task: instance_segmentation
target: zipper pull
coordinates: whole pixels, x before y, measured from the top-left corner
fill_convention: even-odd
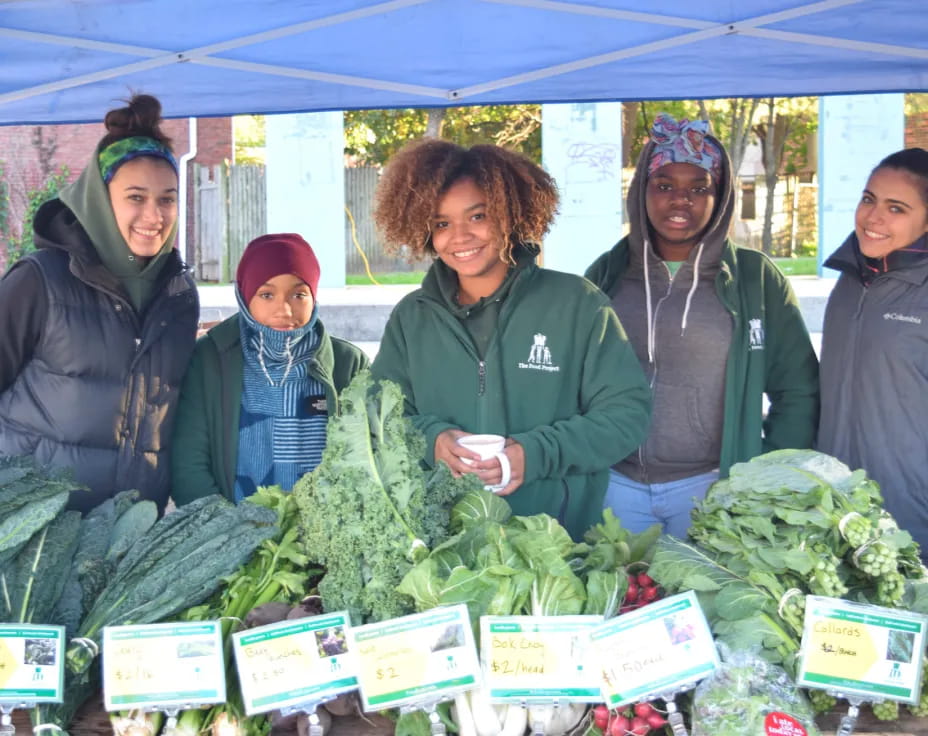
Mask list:
[[[482,396],[485,392],[486,382],[486,363],[482,360],[478,364],[478,396]]]

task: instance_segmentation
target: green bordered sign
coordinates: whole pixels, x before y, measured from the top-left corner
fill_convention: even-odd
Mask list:
[[[318,703],[357,687],[357,665],[348,644],[349,617],[345,611],[281,622],[233,634],[233,643],[238,674],[247,715],[303,704]]]
[[[836,691],[845,697],[855,695],[867,701],[893,700],[905,703],[916,703],[919,699],[928,617],[907,611],[853,603],[839,599],[809,596],[806,603],[798,686]]]
[[[62,702],[64,677],[63,656],[64,628],[59,626],[45,626],[22,624],[0,624],[0,703],[12,706],[44,702]]]
[[[602,697],[609,707],[616,707],[687,689],[714,672],[719,665],[718,654],[706,619],[694,593],[689,591],[650,604],[642,608],[605,621],[591,632],[591,651],[598,670]]]
[[[601,616],[579,616],[481,616],[481,657],[484,686],[488,688],[491,701],[501,703],[567,701],[580,702],[600,702],[601,696],[598,674],[595,667],[586,666],[590,630],[604,621]]]
[[[103,668],[104,704],[107,711],[134,709],[163,710],[173,707],[186,707],[224,702],[226,697],[222,641],[219,621],[107,627],[103,629],[102,664]]]
[[[353,628],[349,631],[349,646],[358,657],[360,690],[364,710],[369,711],[448,699],[461,692],[473,688],[478,684],[479,664],[466,605],[457,605]]]

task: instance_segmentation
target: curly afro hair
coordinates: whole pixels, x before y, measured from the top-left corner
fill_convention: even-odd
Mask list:
[[[559,197],[555,180],[541,168],[525,156],[494,145],[477,145],[467,148],[439,139],[427,138],[407,144],[389,161],[378,185],[375,201],[374,218],[389,251],[397,254],[404,246],[411,261],[435,253],[431,238],[430,225],[441,197],[454,183],[463,178],[471,178],[486,195],[488,219],[493,223],[502,244],[500,259],[512,262],[511,250],[515,243],[528,242],[539,244],[557,212]]]

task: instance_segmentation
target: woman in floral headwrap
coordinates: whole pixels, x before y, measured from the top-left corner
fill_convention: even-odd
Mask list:
[[[160,126],[161,104],[153,97],[138,94],[123,108],[112,110],[105,117],[106,132],[81,176],[38,210],[34,223],[35,252],[15,263],[0,282],[0,456],[29,455],[44,465],[73,469],[74,479],[91,490],[72,493],[71,507],[86,510],[122,490],[136,489],[163,508],[169,494],[169,441],[180,385],[194,345],[199,310],[195,284],[174,246],[178,208],[178,166]]]
[[[730,466],[772,449],[811,447],[815,437],[819,405],[817,378],[818,364],[793,293],[787,280],[763,253],[734,245],[727,237],[734,207],[731,163],[720,142],[709,134],[707,121],[679,121],[663,113],[655,119],[651,140],[641,153],[627,197],[630,233],[593,263],[586,275],[609,296],[652,386],[653,410],[649,435],[637,451],[612,467],[606,501],[627,528],[638,531],[659,522],[667,533],[685,537],[694,498],[702,498],[712,481],[727,476]],[[763,413],[764,396],[769,400],[769,409]]]

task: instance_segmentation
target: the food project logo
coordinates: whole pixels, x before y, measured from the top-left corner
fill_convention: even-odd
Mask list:
[[[755,318],[749,320],[749,350],[764,350],[765,337],[764,330],[761,319]]]
[[[919,325],[923,322],[920,317],[912,315],[907,315],[894,312],[888,312],[883,315],[884,320],[900,321]]]
[[[530,348],[527,362],[520,362],[517,366],[521,369],[525,369],[538,370],[550,372],[558,372],[560,367],[553,364],[552,360],[551,349],[546,345],[547,339],[546,335],[540,333],[536,333],[533,339],[533,343]]]

